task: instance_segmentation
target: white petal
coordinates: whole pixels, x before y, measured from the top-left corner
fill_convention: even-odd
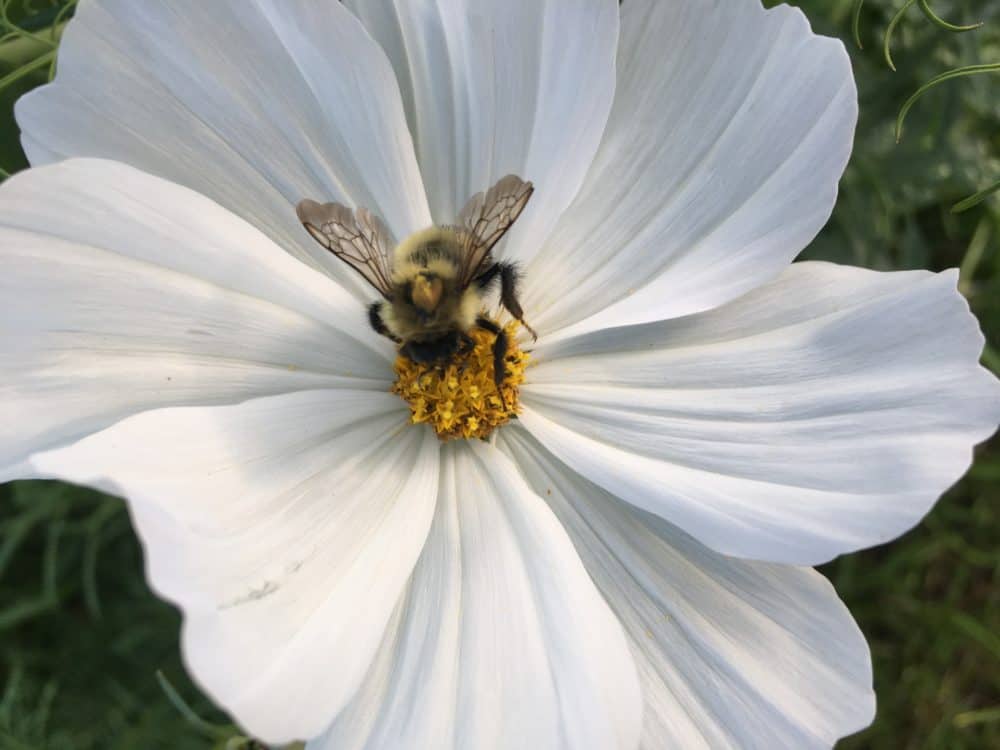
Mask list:
[[[316,737],[353,695],[362,681],[422,548],[433,515],[438,479],[437,441],[432,432],[407,426],[404,405],[393,395],[342,390],[305,392],[259,399],[235,406],[172,408],[137,415],[70,447],[36,456],[38,470],[67,480],[109,487],[127,498],[147,555],[147,572],[153,588],[184,610],[183,649],[186,662],[200,684],[246,728],[269,743]]]
[[[840,737],[862,728],[872,721],[875,706],[869,652],[862,635],[828,581],[812,569],[737,560],[715,554],[661,519],[631,507],[569,470],[522,430],[503,431],[499,444],[512,455],[530,483],[547,501],[569,533],[590,574],[625,627],[642,676],[645,709],[642,747],[648,750],[672,749],[829,748]]]
[[[723,304],[776,276],[825,224],[835,202],[837,184],[850,152],[857,112],[856,93],[849,60],[841,42],[813,35],[802,12],[784,5],[765,11],[758,0],[732,0],[727,2],[632,0],[623,4],[616,98],[601,146],[579,195],[561,220],[544,251],[525,270],[525,309],[536,328],[552,330],[582,321],[572,332],[654,321],[693,313]]]
[[[534,183],[537,192],[510,234],[505,255],[524,260],[535,253],[579,188],[599,143],[613,98],[615,54],[618,37],[618,4],[613,0],[348,0],[348,4],[387,51],[401,86],[433,217],[439,223],[452,223],[468,198],[510,172]]]
[[[73,160],[19,174],[0,186],[0,442],[0,469],[19,463],[32,452],[64,444],[139,411],[170,405],[236,402],[254,396],[338,385],[386,390],[391,372],[386,356],[367,327],[363,308],[332,281],[288,256],[258,231],[203,196],[120,164],[95,160]]]
[[[444,449],[439,501],[432,529],[393,628],[388,631],[381,655],[356,701],[327,733],[309,746],[311,750],[522,750],[529,747],[550,750],[624,750],[638,747],[642,704],[634,665],[620,626],[594,587],[563,529],[505,456],[483,444],[451,444]]]
[[[957,273],[881,273],[821,263],[794,264],[781,278],[719,309],[673,321],[599,332],[540,348],[523,397],[526,409],[521,422],[569,466],[623,499],[663,517],[723,554],[799,564],[823,562],[838,554],[893,539],[915,524],[970,464],[973,445],[991,435],[1000,419],[1000,390],[996,379],[977,364],[984,339],[956,288]]]
[[[95,0],[81,5],[62,38],[57,79],[23,98],[16,109],[26,151],[33,165],[71,156],[100,156],[123,161],[202,192],[261,229],[290,253],[355,285],[357,277],[311,239],[298,223],[293,206],[303,198],[365,206],[380,214],[399,238],[431,223],[394,73],[380,48],[341,3],[309,0],[178,0],[136,3],[131,0]]]

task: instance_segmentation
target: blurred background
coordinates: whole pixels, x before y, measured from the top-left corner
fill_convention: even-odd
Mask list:
[[[0,750],[102,750],[249,747],[187,679],[178,658],[179,615],[151,594],[142,576],[142,557],[122,502],[93,492],[46,481],[0,485]],[[977,2],[934,0],[936,13],[954,23],[986,22],[979,30],[955,34],[932,24],[913,3],[895,27],[892,49],[896,73],[883,60],[883,34],[904,0],[866,0],[857,19],[862,50],[852,37],[855,0],[801,0],[816,31],[843,39],[851,55],[860,91],[861,114],[855,147],[832,221],[803,256],[881,269],[961,268],[961,287],[982,324],[988,342],[983,363],[1000,372],[1000,192],[957,214],[953,204],[1000,181],[1000,71],[958,78],[931,89],[911,108],[899,145],[892,135],[897,113],[908,97],[936,75],[961,66],[1000,62],[1000,0]],[[915,530],[891,544],[841,559],[823,568],[855,615],[872,648],[879,708],[875,725],[837,745],[844,750],[878,749],[995,750],[1000,742],[1000,440],[981,445],[971,471]],[[76,3],[63,0],[0,0],[0,178],[26,167],[12,113],[14,100],[53,75],[59,31]]]

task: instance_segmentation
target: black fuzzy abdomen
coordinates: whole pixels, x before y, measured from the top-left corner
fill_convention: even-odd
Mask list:
[[[421,341],[409,340],[400,349],[401,354],[416,363],[432,363],[445,361],[453,357],[462,348],[465,338],[461,331],[455,330],[448,332],[437,338]]]

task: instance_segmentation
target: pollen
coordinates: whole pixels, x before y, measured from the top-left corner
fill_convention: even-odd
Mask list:
[[[505,374],[500,387],[502,397],[495,384],[493,360],[494,334],[478,328],[469,332],[476,345],[466,354],[457,356],[445,363],[417,363],[400,355],[394,364],[397,380],[391,391],[408,402],[413,424],[428,423],[442,441],[458,438],[486,438],[494,429],[517,417],[519,388],[524,379],[524,371],[531,357],[518,347],[516,336],[518,325],[516,320],[505,327],[509,342],[505,360]]]

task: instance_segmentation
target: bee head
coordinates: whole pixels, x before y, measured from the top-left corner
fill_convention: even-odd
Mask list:
[[[428,315],[434,312],[441,300],[444,287],[441,278],[435,275],[420,273],[413,279],[412,285],[411,298],[414,305],[420,311]]]

